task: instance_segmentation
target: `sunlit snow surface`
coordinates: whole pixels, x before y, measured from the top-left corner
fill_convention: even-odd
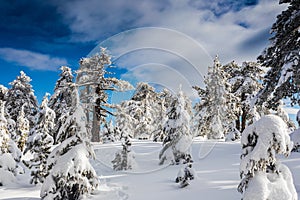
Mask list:
[[[94,144],[94,148],[96,153],[96,160],[91,162],[101,180],[100,190],[92,196],[85,198],[95,200],[99,199],[106,200],[123,200],[127,199],[132,200],[151,200],[155,199],[160,200],[170,199],[174,200],[191,199],[202,199],[217,200],[221,199],[225,200],[240,199],[241,197],[236,188],[240,181],[239,174],[239,169],[241,149],[240,142],[203,141],[200,139],[195,139],[192,146],[192,154],[194,162],[193,167],[196,172],[197,176],[195,180],[190,181],[190,185],[184,188],[179,188],[179,186],[175,181],[178,172],[182,165],[171,166],[167,164],[160,166],[158,164],[158,155],[161,148],[161,143],[155,143],[148,141],[133,141],[132,149],[135,153],[136,165],[133,170],[117,172],[112,170],[111,160],[113,160],[117,150],[121,149],[121,143],[103,144]],[[9,187],[0,187],[0,199],[11,200],[35,200],[39,199],[39,192],[40,186],[32,186],[28,184],[29,180],[28,176],[21,176],[18,181],[20,183]],[[292,153],[289,158],[280,158],[290,169],[293,175],[295,185],[299,197],[300,187],[300,153]]]

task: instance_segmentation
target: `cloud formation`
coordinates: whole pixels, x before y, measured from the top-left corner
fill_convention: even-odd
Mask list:
[[[32,70],[41,70],[56,71],[59,67],[63,65],[67,65],[67,61],[66,60],[62,58],[52,57],[48,55],[38,53],[25,50],[21,50],[10,48],[0,48],[0,59],[1,57],[5,61],[14,63],[20,66],[24,66],[29,68]]]
[[[202,44],[211,55],[220,54],[221,61],[228,62],[234,59],[237,61],[254,60],[263,49],[268,42],[266,39],[268,36],[266,30],[270,29],[277,16],[284,7],[279,5],[277,1],[271,0],[246,0],[242,1],[224,0],[202,1],[189,0],[157,1],[151,1],[135,0],[127,1],[111,0],[106,2],[95,0],[76,0],[63,3],[56,2],[58,11],[69,26],[72,33],[71,39],[78,42],[96,41],[95,40],[101,41],[113,35],[133,28],[148,27],[150,26],[168,28],[176,30],[188,35]],[[252,40],[258,41],[258,45],[250,48],[255,48],[255,50],[249,51],[249,47],[245,46]]]

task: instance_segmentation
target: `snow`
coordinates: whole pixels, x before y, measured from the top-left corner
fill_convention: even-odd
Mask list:
[[[299,151],[300,149],[299,150],[300,146],[300,128],[297,129],[290,134],[291,140],[293,141],[294,145],[294,149],[295,151]]]
[[[197,176],[186,188],[180,188],[175,181],[178,171],[185,165],[158,165],[158,154],[163,145],[158,142],[142,141],[132,140],[132,149],[135,153],[135,157],[138,167],[132,170],[124,171],[113,171],[111,161],[114,157],[115,152],[123,148],[120,142],[105,144],[100,144],[94,143],[94,147],[97,159],[91,162],[99,177],[100,181],[100,185],[99,190],[93,195],[85,198],[89,200],[96,200],[100,199],[105,200],[137,200],[170,199],[174,200],[191,199],[202,199],[217,200],[221,199],[226,200],[241,199],[241,194],[237,192],[237,187],[240,181],[239,170],[241,147],[240,142],[206,141],[200,138],[195,138],[192,145],[193,167]],[[0,200],[22,200],[20,199],[35,200],[39,199],[40,186],[33,186],[29,185],[28,177],[24,175],[19,175],[17,180],[19,184],[15,186],[4,186],[0,187]],[[300,154],[295,152],[291,154],[289,158],[281,158],[282,163],[288,166],[293,176],[294,183],[299,197],[300,189]],[[266,187],[273,187],[270,182]],[[283,177],[279,177],[278,181],[281,181]],[[208,149],[204,155],[202,152]]]
[[[243,198],[243,200],[263,200],[267,199],[274,200],[295,200],[294,196],[297,196],[297,194],[293,186],[294,185],[288,184],[294,180],[291,177],[291,173],[289,169],[284,165],[280,165],[279,168],[281,174],[275,174],[277,173],[271,174],[267,174],[262,172],[258,172],[249,183],[248,187]]]

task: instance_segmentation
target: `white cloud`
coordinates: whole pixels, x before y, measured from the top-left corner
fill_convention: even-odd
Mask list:
[[[77,0],[62,4],[58,4],[58,9],[70,27],[73,32],[72,39],[81,42],[101,40],[105,37],[109,39],[102,43],[117,57],[122,56],[122,62],[117,63],[131,71],[136,66],[142,65],[144,72],[139,71],[130,74],[141,81],[157,82],[163,79],[170,79],[166,81],[176,89],[178,80],[166,73],[167,69],[155,68],[150,63],[157,63],[174,69],[183,77],[188,80],[189,85],[198,84],[201,77],[196,74],[205,75],[207,66],[212,65],[212,59],[217,53],[222,63],[227,63],[233,60],[239,63],[246,61],[253,61],[267,45],[267,31],[275,21],[277,15],[286,7],[278,5],[278,1],[270,0],[261,0],[255,5],[230,10],[228,7],[224,8],[220,7],[217,0],[209,7],[206,3],[194,5],[191,0],[155,1],[148,1],[136,0],[126,1],[112,0],[108,1],[88,0]],[[137,51],[151,47],[159,52],[166,51],[188,62],[180,62],[164,53],[160,54],[161,58],[155,53],[142,54]],[[113,34],[129,29],[143,27],[159,27],[176,31],[158,31],[150,28],[146,32],[134,30],[125,32],[114,37],[109,38]],[[217,11],[223,15],[216,16],[214,11]],[[256,45],[251,44],[254,40]]]
[[[15,63],[18,65],[27,67],[33,70],[44,70],[53,71],[57,70],[60,66],[64,65],[68,65],[66,60],[62,58],[52,57],[49,55],[33,52],[26,50],[21,50],[10,48],[0,48],[0,57],[4,60],[10,62]]]

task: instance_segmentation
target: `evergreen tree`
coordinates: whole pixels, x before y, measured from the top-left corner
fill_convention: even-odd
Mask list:
[[[292,105],[299,103],[300,83],[300,57],[299,53],[300,49],[300,38],[299,40],[300,32],[300,2],[297,0],[280,0],[280,4],[285,3],[289,4],[288,8],[279,15],[278,14],[276,22],[273,25],[271,30],[272,36],[270,39],[271,43],[263,53],[257,58],[263,67],[267,67],[269,69],[265,77],[263,84],[263,88],[258,95],[258,105],[268,101],[268,107],[272,108],[276,108],[280,99],[290,97]]]
[[[107,143],[114,142],[116,140],[115,137],[115,129],[113,125],[112,121],[111,119],[108,123],[104,124],[104,128],[102,132],[102,141],[103,143]]]
[[[245,129],[246,126],[249,121],[253,121],[253,114],[251,111],[254,109],[252,103],[254,97],[257,93],[262,87],[261,83],[262,81],[262,75],[264,72],[259,65],[255,62],[243,62],[241,67],[234,62],[232,62],[222,67],[228,75],[229,91],[233,96],[237,97],[236,105],[235,106],[237,110],[235,113],[236,115],[236,129],[241,132]]]
[[[6,94],[8,90],[5,86],[1,85],[0,86],[0,100],[2,101],[6,100],[4,99]]]
[[[166,134],[164,131],[164,126],[168,118],[167,117],[167,111],[170,107],[172,102],[172,95],[169,90],[165,88],[159,95],[158,106],[156,117],[154,119],[154,124],[156,124],[156,130],[154,130],[153,139],[153,141],[164,141]]]
[[[13,140],[10,139],[7,126],[7,121],[5,117],[4,108],[4,102],[0,100],[0,186],[6,185],[11,183],[15,181],[15,177],[18,173],[22,173],[23,169],[19,166],[18,162],[19,162],[21,157],[21,153],[19,149],[17,147]]]
[[[137,123],[138,123],[135,118],[136,114],[136,111],[139,106],[139,102],[138,102],[131,100],[127,100],[129,101],[125,101],[121,102],[121,104],[116,106],[117,112],[116,110],[115,118],[117,130],[116,131],[116,136],[119,140],[120,139],[124,136],[122,135],[126,135],[132,138],[134,137],[134,129]]]
[[[229,88],[227,80],[228,74],[223,70],[217,56],[214,61],[213,67],[208,67],[208,74],[204,81],[206,85],[205,89],[195,86],[192,88],[196,89],[200,98],[200,102],[194,106],[195,113],[194,122],[194,130],[196,133],[196,135],[201,135],[206,136],[210,139],[217,139],[224,138],[225,135],[234,125],[236,109],[236,98],[232,95],[228,89]]]
[[[113,161],[112,159],[113,169],[117,171],[124,170],[132,169],[134,161],[134,157],[131,151],[131,145],[132,145],[128,136],[124,134],[122,138],[122,151],[117,152],[114,159]]]
[[[293,182],[291,173],[285,165],[277,161],[276,155],[281,154],[288,156],[292,148],[292,142],[290,142],[289,132],[285,123],[280,117],[273,115],[266,115],[256,122],[245,129],[242,135],[241,141],[243,152],[241,156],[240,173],[242,180],[238,187],[238,191],[242,193],[244,200],[261,199],[286,199],[293,200],[297,199],[297,194]]]
[[[57,136],[58,131],[62,125],[64,123],[66,114],[68,113],[72,103],[71,95],[72,93],[70,85],[73,84],[73,77],[74,79],[72,72],[70,68],[65,66],[63,66],[59,69],[61,70],[60,77],[57,81],[55,86],[54,93],[51,97],[49,101],[49,109],[50,107],[54,111],[56,115],[55,122],[55,126],[51,134],[53,138],[54,142],[54,144],[56,144],[62,141],[58,141]]]
[[[73,200],[82,199],[85,195],[90,194],[98,188],[99,182],[95,171],[89,162],[89,158],[94,158],[95,154],[89,140],[90,137],[86,129],[85,115],[83,109],[79,103],[79,98],[77,90],[74,85],[72,88],[72,98],[73,100],[70,113],[61,127],[64,130],[66,137],[52,152],[48,158],[47,165],[50,170],[50,172],[42,186],[40,195],[42,199],[49,200],[71,199]]]
[[[31,173],[32,178],[30,181],[31,184],[43,183],[45,179],[49,172],[46,165],[48,156],[51,152],[51,148],[53,144],[53,138],[49,135],[54,127],[55,114],[54,111],[47,106],[48,102],[48,94],[46,94],[43,99],[41,104],[39,113],[38,113],[36,126],[31,130],[28,140],[27,145],[25,152],[29,151],[33,154],[33,158],[28,161],[24,161],[24,164],[32,170]]]
[[[163,164],[167,160],[174,164],[178,164],[181,162],[185,162],[191,159],[190,150],[190,146],[192,142],[192,135],[190,131],[190,123],[191,107],[191,103],[189,99],[185,96],[181,90],[180,90],[174,99],[171,105],[169,110],[167,111],[168,115],[168,120],[167,120],[164,128],[167,135],[163,142],[163,147],[159,155],[160,160],[159,164]]]
[[[156,123],[154,122],[158,122],[157,118],[161,118],[161,106],[159,105],[160,101],[158,94],[154,91],[156,90],[148,84],[143,82],[141,82],[136,86],[136,90],[131,100],[139,102],[137,105],[139,105],[138,112],[135,111],[135,121],[139,123],[135,125],[134,136],[135,138],[144,139],[150,139],[155,131],[162,127],[159,127],[160,123]],[[127,114],[131,115],[131,112]]]
[[[29,126],[29,122],[25,116],[24,109],[24,107],[22,107],[18,117],[17,119],[16,126],[16,141],[18,145],[18,148],[23,152],[25,149],[26,144],[28,136],[29,136],[29,131],[30,127]]]
[[[6,108],[10,117],[16,122],[20,111],[23,106],[24,108],[25,115],[29,121],[31,128],[35,123],[35,115],[37,114],[38,108],[37,100],[34,94],[34,92],[30,83],[31,81],[30,77],[28,77],[22,70],[19,77],[18,75],[16,79],[16,80],[10,83],[11,87],[7,92],[5,96],[6,106]]]
[[[79,84],[80,90],[80,97],[81,101],[84,105],[86,112],[86,116],[89,127],[92,127],[92,136],[91,140],[95,142],[100,142],[100,125],[106,123],[106,117],[110,114],[112,115],[108,108],[110,106],[108,103],[108,91],[123,91],[133,89],[133,87],[126,81],[120,80],[116,78],[107,76],[113,74],[108,71],[112,66],[111,60],[111,56],[107,52],[105,48],[101,48],[101,52],[89,58],[84,58],[80,60],[80,68],[77,72],[77,84]]]

